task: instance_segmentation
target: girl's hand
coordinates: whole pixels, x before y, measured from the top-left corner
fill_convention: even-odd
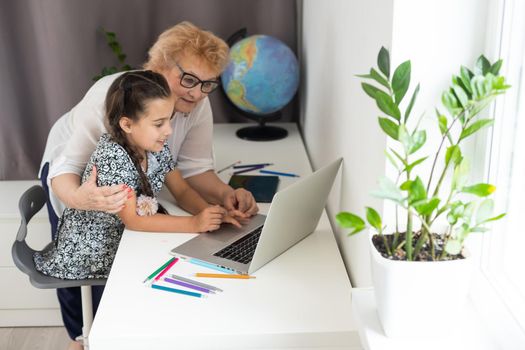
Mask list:
[[[226,213],[222,220],[223,223],[228,223],[240,228],[242,227],[241,223],[244,224],[249,221],[249,219],[243,218],[235,218],[231,215],[228,213]]]
[[[218,229],[223,221],[223,219],[227,213],[225,209],[220,206],[216,205],[216,206],[209,207],[203,210],[197,215],[193,217],[195,230],[197,232],[205,232],[214,231]]]

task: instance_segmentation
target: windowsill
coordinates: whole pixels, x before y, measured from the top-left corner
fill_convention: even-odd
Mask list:
[[[363,347],[368,350],[388,349],[390,350],[401,349],[405,350],[414,349],[451,349],[472,349],[481,350],[498,349],[494,342],[490,337],[484,324],[480,321],[480,317],[471,300],[469,299],[464,314],[459,316],[458,324],[461,327],[456,327],[451,331],[443,332],[437,331],[435,337],[403,338],[389,338],[384,335],[376,310],[375,296],[373,288],[354,288],[352,291],[352,305],[360,336]],[[417,313],[417,307],[411,308]],[[415,312],[414,317],[418,317]],[[420,309],[424,309],[423,305]]]

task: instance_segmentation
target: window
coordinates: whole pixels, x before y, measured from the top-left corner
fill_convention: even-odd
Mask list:
[[[525,73],[525,2],[519,0],[493,1],[494,8],[498,10],[491,13],[500,13],[497,23],[488,27],[488,31],[492,30],[500,35],[492,41],[494,57],[501,57],[504,61],[501,73],[507,77],[507,81],[512,87],[503,98],[496,102],[493,112],[495,120],[494,127],[488,136],[487,149],[483,152],[486,156],[485,171],[488,182],[495,184],[497,188],[494,199],[496,204],[495,213],[507,212],[507,216],[502,220],[495,222],[490,233],[483,236],[479,247],[480,263],[479,275],[474,279],[473,298],[478,310],[487,317],[489,327],[495,334],[502,348],[516,348],[517,344],[525,344]]]

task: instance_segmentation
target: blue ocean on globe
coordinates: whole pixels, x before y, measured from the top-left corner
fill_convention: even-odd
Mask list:
[[[240,109],[253,114],[262,115],[270,114],[279,110],[288,104],[295,94],[299,84],[299,68],[297,60],[292,50],[278,39],[264,35],[254,35],[241,40],[232,46],[230,50],[230,62],[221,76],[224,90],[229,99]]]

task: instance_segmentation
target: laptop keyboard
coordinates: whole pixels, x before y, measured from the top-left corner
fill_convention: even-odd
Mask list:
[[[240,263],[247,264],[252,260],[263,226],[261,226],[233,243],[214,254],[216,256],[235,261]]]

